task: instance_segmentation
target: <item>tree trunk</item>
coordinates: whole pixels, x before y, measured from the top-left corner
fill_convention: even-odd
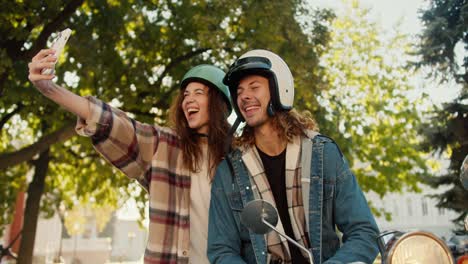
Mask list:
[[[49,157],[49,149],[42,152],[37,160],[33,161],[35,167],[33,179],[28,188],[27,193],[27,197],[25,209],[21,244],[18,256],[17,264],[31,264],[33,259],[33,253],[38,219],[40,208],[40,203],[43,192],[50,158]]]

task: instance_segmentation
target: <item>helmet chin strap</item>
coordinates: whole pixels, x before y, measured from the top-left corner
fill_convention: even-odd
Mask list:
[[[274,104],[270,101],[267,108],[267,112],[270,117],[273,117],[275,115],[275,111],[273,105]]]
[[[231,150],[231,146],[233,137],[238,127],[242,121],[242,119],[238,117],[237,117],[233,125],[230,129],[227,135],[227,136],[224,147],[224,154],[227,155]]]

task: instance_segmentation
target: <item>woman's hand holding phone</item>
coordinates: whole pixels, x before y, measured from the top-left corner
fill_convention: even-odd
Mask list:
[[[70,35],[71,31],[70,29],[66,29],[58,34],[57,38],[50,49],[44,49],[40,51],[33,57],[31,62],[28,64],[29,70],[29,79],[42,94],[63,107],[70,112],[73,113],[86,120],[90,115],[89,103],[87,99],[76,94],[50,81],[55,77],[54,70],[55,65]]]
[[[65,45],[71,34],[71,30],[67,28],[57,34],[57,37],[54,41],[50,49],[44,49],[40,51],[33,57],[31,62],[28,64],[29,70],[29,79],[42,93],[49,91],[52,85],[51,80],[55,77],[54,72],[55,65],[59,57],[62,52]]]

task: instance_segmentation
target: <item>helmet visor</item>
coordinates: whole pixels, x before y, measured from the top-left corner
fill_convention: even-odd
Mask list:
[[[246,57],[237,60],[231,65],[228,72],[224,78],[223,83],[229,86],[234,84],[247,73],[251,73],[256,71],[263,72],[271,70],[272,65],[270,59],[263,57]]]

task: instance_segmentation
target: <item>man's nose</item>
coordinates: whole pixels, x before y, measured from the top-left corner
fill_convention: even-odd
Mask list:
[[[243,92],[239,95],[239,98],[242,100],[247,100],[251,99],[251,94],[248,92],[245,91]]]

